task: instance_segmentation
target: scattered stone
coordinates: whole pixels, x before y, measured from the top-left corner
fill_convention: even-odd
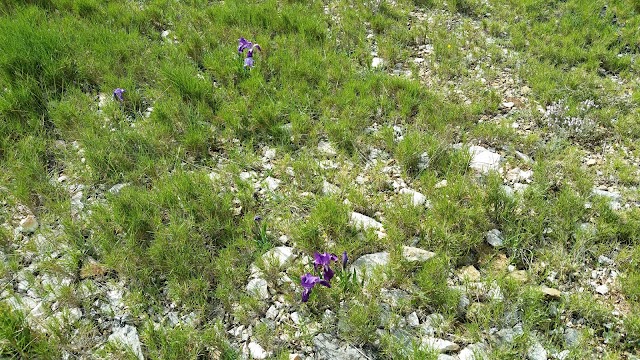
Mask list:
[[[602,295],[606,295],[609,291],[609,289],[607,285],[602,284],[602,285],[597,286],[595,289],[596,292]]]
[[[117,194],[125,187],[129,185],[128,183],[120,183],[111,187],[108,191],[108,192],[113,194]]]
[[[281,268],[294,258],[293,248],[284,246],[279,246],[281,247],[276,247],[271,249],[261,256],[266,265],[267,264],[273,264]]]
[[[454,355],[443,354],[439,354],[437,358],[437,360],[459,360],[459,357]]]
[[[341,346],[338,340],[325,333],[321,333],[314,337],[313,340],[315,355],[315,360],[366,360],[367,358],[355,348],[347,344]]]
[[[271,191],[275,191],[279,186],[281,182],[281,180],[273,178],[274,177],[267,177],[264,181],[265,186],[266,184],[267,189]]]
[[[591,158],[587,160],[586,163],[587,166],[593,166],[597,164],[597,163],[596,159]]]
[[[456,351],[460,348],[457,344],[447,340],[430,337],[422,338],[422,346],[439,352],[447,352]]]
[[[555,355],[554,357],[559,360],[564,360],[568,359],[570,352],[569,350],[564,350],[556,354]],[[632,360],[632,358],[629,358],[629,360]]]
[[[126,325],[122,327],[116,327],[111,334],[108,339],[109,342],[113,342],[118,343],[126,347],[130,348],[132,352],[136,355],[139,360],[144,360],[142,349],[137,330],[134,326]]]
[[[383,59],[378,57],[374,57],[372,60],[371,67],[375,69],[376,68],[382,67],[384,65],[384,61]]]
[[[84,204],[83,202],[84,196],[82,191],[77,191],[71,198],[71,212],[74,216],[79,214],[84,208]]]
[[[514,326],[514,328],[505,328],[500,330],[495,334],[501,343],[502,342],[507,343],[507,344],[511,344],[517,337],[522,335],[523,334],[521,326],[520,328],[519,326],[517,330]]]
[[[411,189],[405,188],[403,188],[399,190],[400,194],[402,194],[410,196],[413,206],[420,206],[425,205],[426,202],[428,207],[428,204],[429,206],[426,196],[421,193]]]
[[[263,154],[264,159],[269,160],[273,160],[276,156],[276,150],[271,148],[268,148],[268,147],[264,149]]]
[[[294,312],[290,314],[290,317],[294,324],[299,325],[300,325],[301,321],[300,316],[298,312]]]
[[[293,354],[289,354],[289,360],[302,360],[302,358],[300,354],[295,353]]]
[[[403,246],[402,254],[405,260],[412,262],[423,262],[428,260],[436,255],[435,253],[429,251],[414,247],[407,246]]]
[[[324,141],[320,141],[318,145],[318,151],[323,154],[329,156],[336,156],[337,154],[336,150],[335,150],[331,144],[331,143]]]
[[[427,316],[423,324],[421,324],[421,329],[424,334],[433,337],[438,332],[443,330],[446,326],[445,319],[443,315],[436,313]]]
[[[496,229],[493,229],[486,233],[486,240],[490,245],[494,247],[498,247],[503,246],[504,242],[504,239],[500,230]]]
[[[257,359],[259,360],[268,358],[268,354],[262,346],[257,343],[252,341],[253,342],[250,342],[248,346],[250,355],[252,359]]]
[[[267,281],[261,278],[256,278],[251,280],[247,283],[246,289],[248,293],[258,297],[260,299],[265,299],[269,298],[269,294],[267,285]]]
[[[528,164],[534,163],[533,162],[533,160],[527,155],[521,152],[517,151],[515,153],[518,158],[524,162]]]
[[[458,271],[458,276],[461,280],[466,281],[479,281],[481,277],[481,276],[480,272],[472,265],[463,268]]]
[[[32,233],[37,229],[39,225],[37,220],[36,220],[35,216],[31,215],[28,215],[28,216],[20,221],[19,231],[23,233]]]
[[[469,166],[473,169],[481,173],[485,174],[492,170],[496,171],[499,170],[499,166],[501,158],[499,154],[492,152],[481,146],[472,146],[469,148],[469,152],[471,155],[471,161]]]
[[[527,359],[530,360],[547,360],[547,352],[541,344],[537,342],[534,343],[534,344],[530,346],[527,352]]]
[[[459,360],[479,360],[487,358],[486,350],[486,346],[480,342],[475,344],[471,344],[467,346],[458,353]]]
[[[571,328],[566,328],[564,332],[564,337],[565,343],[568,347],[572,347],[579,344],[580,337],[580,333],[575,329]]]
[[[267,311],[266,310],[265,316],[267,319],[271,319],[271,320],[275,319],[278,315],[279,312],[276,306],[275,305],[271,305]]]
[[[553,288],[549,288],[549,287],[544,286],[540,288],[541,292],[546,296],[550,298],[557,299],[559,299],[562,295],[562,293],[558,290]]]
[[[611,259],[603,255],[600,255],[598,258],[598,262],[599,264],[608,265],[613,265],[614,263],[615,262]]]
[[[534,173],[530,170],[525,171],[520,169],[521,168],[517,167],[516,168],[509,170],[506,175],[506,179],[513,182],[529,182],[533,174]]]
[[[330,183],[325,180],[324,182],[323,180],[323,188],[322,190],[324,195],[335,195],[339,193],[340,191],[340,189],[335,185]]]
[[[359,229],[367,230],[372,229],[379,230],[383,230],[383,225],[379,222],[372,218],[357,212],[352,212],[350,218],[350,224]]]
[[[349,272],[353,272],[353,270],[356,270],[356,276],[358,276],[358,280],[370,277],[369,276],[373,273],[376,268],[386,266],[389,262],[390,257],[388,252],[378,252],[380,253],[375,253],[363,255],[353,262],[350,268]]]
[[[402,290],[398,289],[386,289],[382,288],[380,292],[380,296],[382,301],[388,304],[393,307],[396,307],[404,303],[408,303],[412,297],[408,293]]]
[[[423,152],[420,156],[420,158],[417,166],[419,171],[424,171],[429,168],[430,164],[430,158],[428,153],[427,152]],[[445,186],[446,184],[446,180],[444,180],[445,182]]]
[[[520,193],[520,194],[524,192],[529,186],[528,184],[516,183],[513,184],[513,189],[514,189],[516,193]]]
[[[592,192],[592,195],[605,197],[609,199],[609,205],[612,210],[618,210],[622,207],[620,202],[621,200],[621,196],[620,194],[616,192],[612,192],[595,188]]]
[[[434,185],[435,188],[437,189],[442,188],[447,186],[447,180],[445,179],[443,180],[442,180]]]
[[[416,312],[413,312],[406,316],[406,318],[407,324],[412,327],[418,327],[420,324],[420,322]]]
[[[514,107],[514,102],[504,102],[501,104],[502,108],[506,109],[510,109]]]

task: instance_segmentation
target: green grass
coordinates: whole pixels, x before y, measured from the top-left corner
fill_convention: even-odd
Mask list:
[[[91,278],[94,287],[114,280],[126,283],[125,301],[134,315],[147,358],[238,358],[241,352],[231,346],[220,314],[229,314],[249,326],[269,308],[244,292],[252,263],[261,264],[261,256],[287,235],[297,254],[347,251],[352,261],[366,253],[390,251],[393,262],[371,285],[316,290],[308,304],[299,304],[298,277],[310,269],[298,262],[285,269],[294,286],[277,285],[276,290],[299,311],[342,339],[386,359],[436,357],[413,343],[410,353],[391,325],[379,321],[384,311],[376,293],[381,288],[400,288],[412,294],[407,305],[425,314],[440,312],[451,323],[447,331],[462,345],[478,341],[493,327],[513,326],[504,314],[518,313],[525,333],[512,343],[489,349],[495,358],[522,358],[536,336],[546,348],[562,350],[562,316],[584,321],[584,344],[608,339],[603,354],[572,348],[571,357],[623,358],[638,341],[640,211],[635,208],[612,211],[607,200],[591,195],[596,181],[617,186],[625,198],[638,200],[638,69],[640,10],[635,0],[596,1],[428,0],[366,2],[332,1],[142,1],[5,1],[0,7],[0,211],[0,248],[3,262],[0,277],[8,283],[29,263],[12,229],[28,211],[42,223],[39,230],[66,258],[38,261],[36,273],[58,274],[74,280],[55,301],[89,310],[94,299],[81,297],[81,268],[92,259],[105,269],[104,278]],[[0,355],[17,358],[47,358],[47,354],[74,352],[70,328],[44,335],[28,326],[24,316],[0,302]],[[613,298],[600,299],[590,290],[549,300],[538,291],[553,271],[565,282],[595,266],[603,253],[616,259],[621,287],[614,290],[624,306],[622,320],[610,328]],[[505,192],[503,178],[497,173],[479,177],[469,168],[468,145],[491,147],[503,154],[505,167],[534,170],[528,189],[512,197]],[[504,293],[504,301],[473,301],[466,315],[457,309],[462,292],[450,286],[456,268],[473,264],[480,269],[486,287],[495,280]],[[169,303],[199,316],[200,323],[190,327],[154,328],[148,309],[159,312]],[[253,328],[254,337],[278,359],[294,351],[278,336],[295,334],[297,326],[272,329],[263,323]],[[428,196],[430,207],[415,207],[395,194],[389,168],[396,166],[406,185]],[[353,210],[383,221],[387,236],[381,239],[372,231],[361,233],[347,223]],[[505,270],[491,269],[484,261],[501,255],[531,276],[522,284],[510,279]],[[436,257],[419,265],[399,261],[403,244],[438,252]],[[245,171],[282,180],[276,192],[260,192],[239,175]],[[261,44],[253,69],[246,69],[236,47],[240,36]],[[508,112],[500,105],[507,100],[502,80],[514,89],[529,88],[525,103]],[[80,217],[72,212],[70,198],[74,183],[84,185],[85,212]],[[506,241],[496,250],[485,244],[485,233],[500,228]],[[386,66],[372,70],[370,30]],[[318,142],[327,140],[335,147],[336,157],[317,153]],[[372,147],[389,156],[374,165],[369,160]],[[339,186],[339,194],[322,194],[324,180]],[[585,166],[586,155],[600,155],[605,164]],[[262,158],[267,147],[277,152],[266,170]],[[330,308],[341,320],[324,324],[321,317]],[[113,100],[112,93],[117,86],[126,90],[123,103]],[[537,111],[557,104],[567,105],[550,116]],[[98,325],[84,322],[80,327],[89,339]],[[426,43],[433,53],[418,55],[413,48]],[[417,9],[426,13],[427,20],[419,21],[408,13]],[[412,70],[411,76],[393,75],[397,66]],[[128,185],[115,195],[105,191],[124,182]],[[408,308],[392,308],[393,316],[406,316]],[[301,335],[305,346],[312,345],[312,333]],[[274,271],[264,275],[276,283],[280,274]],[[536,161],[528,164],[516,151],[525,153]],[[575,126],[565,118],[581,119],[584,126]],[[122,355],[121,349],[105,348],[106,353]],[[24,247],[38,253],[35,240]],[[595,232],[581,226],[590,222]],[[434,187],[447,179],[447,187]]]

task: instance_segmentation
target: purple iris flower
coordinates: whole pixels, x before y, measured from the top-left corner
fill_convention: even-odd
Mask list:
[[[332,279],[334,275],[334,271],[329,267],[332,261],[336,262],[339,258],[334,254],[328,253],[326,252],[322,254],[316,252],[314,255],[314,267],[317,271],[319,267],[322,267],[323,273],[323,279],[328,283]]]
[[[250,68],[254,66],[253,54],[254,50],[262,50],[260,46],[249,41],[242,37],[239,40],[238,53],[243,54],[245,50],[247,50],[247,54],[244,62],[244,66]]]
[[[320,278],[316,276],[312,276],[309,272],[301,277],[301,284],[303,288],[302,299],[303,302],[307,302],[312,289],[319,281],[320,283]]]
[[[342,255],[342,268],[343,270],[347,268],[346,267],[348,260],[347,253],[345,250]]]
[[[117,88],[113,91],[113,95],[118,101],[123,102],[124,100],[123,95],[125,91],[125,90],[121,88]]]
[[[253,46],[253,43],[249,41],[242,37],[239,40],[238,53],[242,54],[243,53],[245,49],[250,48]]]

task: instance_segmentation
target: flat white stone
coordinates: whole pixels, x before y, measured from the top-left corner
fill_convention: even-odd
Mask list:
[[[255,342],[250,342],[248,346],[251,358],[254,359],[259,359],[257,360],[265,359],[268,357],[268,353],[266,352],[262,346]]]
[[[378,68],[384,65],[384,61],[383,59],[378,57],[374,57],[372,60],[371,67],[374,68]]]
[[[420,206],[424,205],[427,201],[427,200],[426,196],[421,193],[411,189],[405,188],[399,190],[400,194],[408,195],[411,199],[413,205],[416,206]]]
[[[508,109],[509,109],[513,108],[515,104],[512,102],[504,102],[501,104],[503,108]]]
[[[123,188],[129,185],[128,183],[122,183],[112,186],[108,191],[109,193],[116,194],[120,192]]]
[[[458,356],[459,360],[476,360],[487,359],[486,354],[486,349],[485,345],[481,344],[470,344],[459,352]]]
[[[504,240],[501,232],[497,229],[493,229],[486,233],[486,240],[490,245],[494,247],[498,247],[503,246],[504,242]]]
[[[329,156],[333,156],[338,155],[336,151],[333,147],[330,142],[324,141],[320,141],[318,145],[318,151],[323,154]]]
[[[423,262],[428,260],[437,254],[423,249],[414,247],[404,246],[403,245],[403,249],[402,253],[405,260],[412,262]]]
[[[340,189],[335,185],[330,183],[325,180],[324,182],[323,180],[323,188],[322,190],[324,195],[334,195],[339,193]]]
[[[530,360],[547,360],[547,352],[544,348],[540,343],[537,342],[532,345],[529,348],[527,352],[527,359]]]
[[[271,177],[267,177],[264,181],[264,183],[269,190],[271,191],[275,191],[279,186],[281,182],[280,180]]]
[[[294,256],[293,252],[293,248],[284,246],[279,246],[281,247],[276,247],[271,249],[265,253],[262,257],[265,262],[269,264],[274,263],[276,266],[281,267],[288,263]]]
[[[362,256],[353,262],[351,266],[349,271],[351,272],[355,269],[359,280],[360,280],[371,275],[372,272],[378,267],[386,266],[389,262],[390,257],[388,252],[380,252],[378,253],[367,254]]]
[[[473,169],[481,173],[485,174],[492,170],[497,171],[499,168],[501,157],[499,154],[490,151],[483,147],[479,146],[472,146],[468,149],[472,157],[469,166]]]
[[[445,340],[432,337],[427,337],[422,339],[422,346],[440,352],[458,351],[460,347],[457,344],[450,341]]]
[[[266,148],[265,149],[263,153],[263,157],[267,160],[273,160],[276,156],[276,149]]]
[[[406,316],[406,318],[407,324],[412,327],[418,327],[420,324],[419,319],[416,312],[413,312]]]
[[[371,229],[382,230],[384,226],[379,222],[372,218],[357,212],[352,212],[350,216],[350,222],[355,228],[366,230]]]
[[[447,186],[448,183],[446,179],[441,180],[440,182],[436,183],[434,187],[437,189],[439,188],[443,188]]]
[[[130,348],[133,352],[140,360],[144,360],[144,358],[137,330],[136,328],[130,325],[126,325],[123,327],[114,327],[113,332],[108,339],[111,342],[115,342]]]
[[[604,295],[608,293],[609,292],[609,288],[605,285],[600,285],[595,288],[595,290],[596,292],[602,295]]]
[[[530,170],[523,170],[518,167],[515,168],[510,170],[509,170],[506,175],[506,179],[511,181],[514,182],[526,182],[530,181],[531,178],[533,174],[534,173]]]
[[[258,297],[260,299],[269,299],[269,294],[267,286],[267,281],[261,278],[256,278],[249,280],[246,289],[248,293]]]

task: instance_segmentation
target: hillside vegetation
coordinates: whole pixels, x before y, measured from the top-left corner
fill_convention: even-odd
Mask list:
[[[20,359],[461,359],[639,359],[640,342],[640,4],[635,0],[397,0],[347,1],[5,0],[0,7],[0,357]]]

